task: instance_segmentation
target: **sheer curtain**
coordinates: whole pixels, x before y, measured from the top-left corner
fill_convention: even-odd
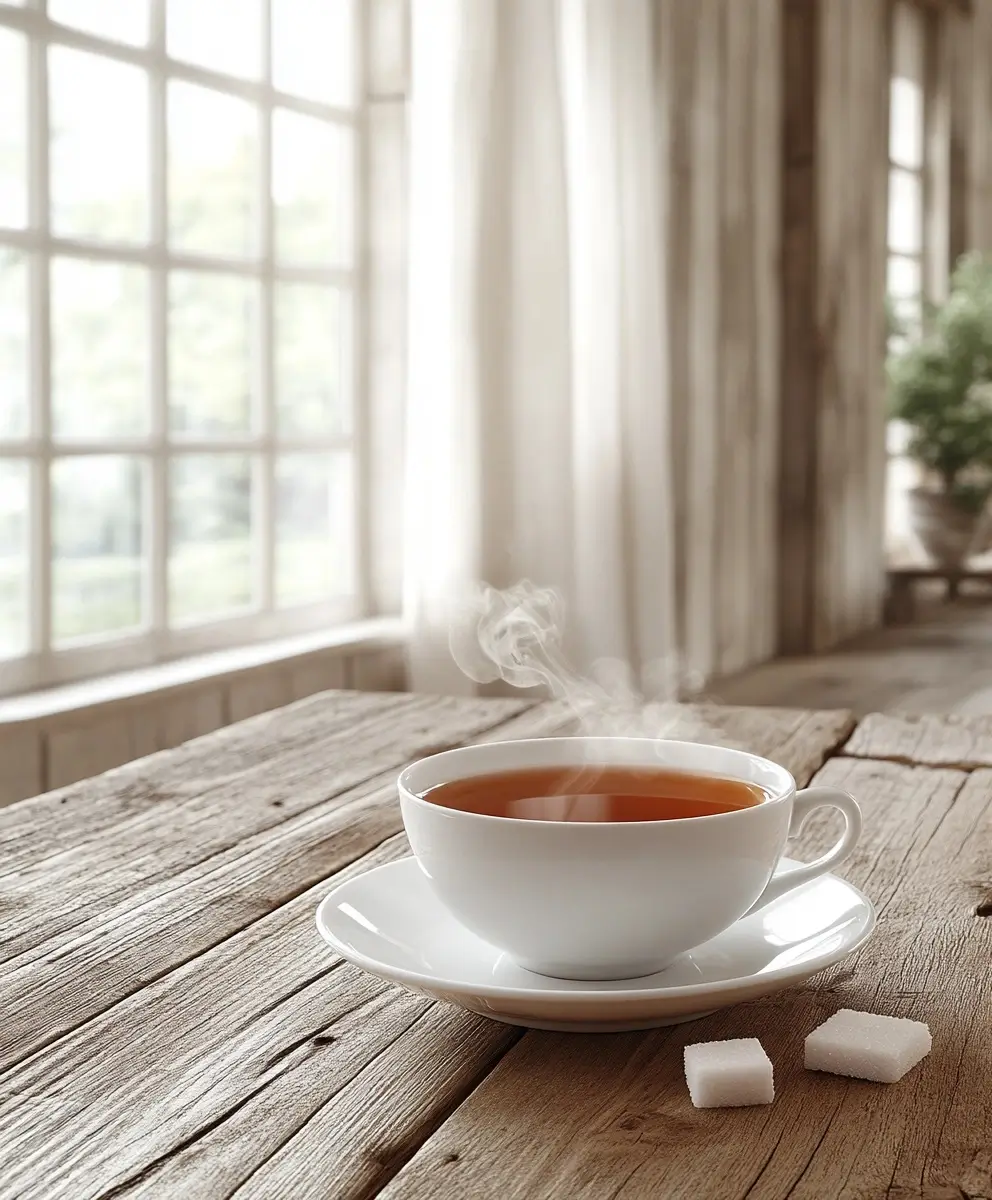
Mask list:
[[[664,120],[653,58],[652,0],[413,0],[412,38],[410,300],[405,566],[407,612],[411,625],[411,682],[417,689],[455,693],[473,688],[449,658],[447,636],[451,604],[480,579],[501,588],[524,577],[562,590],[568,607],[568,653],[582,670],[603,657],[623,659],[638,671],[675,651],[673,528],[660,166]]]

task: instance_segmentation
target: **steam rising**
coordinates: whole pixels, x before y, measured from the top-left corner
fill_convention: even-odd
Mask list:
[[[463,604],[450,629],[449,644],[454,661],[468,677],[482,684],[500,680],[516,688],[539,688],[568,707],[583,733],[621,736],[676,737],[717,741],[719,720],[716,714],[691,713],[678,705],[677,700],[699,699],[703,681],[676,658],[650,664],[640,673],[645,685],[639,688],[628,664],[615,660],[601,660],[594,664],[590,676],[584,678],[569,663],[562,647],[566,623],[564,600],[558,591],[525,580],[503,591],[482,584]]]

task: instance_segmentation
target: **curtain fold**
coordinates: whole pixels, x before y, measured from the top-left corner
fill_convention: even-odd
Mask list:
[[[630,663],[635,679],[675,660],[675,597],[662,175],[663,119],[655,67],[652,0],[413,0],[412,42],[410,291],[405,598],[411,629],[411,682],[417,689],[455,693],[473,689],[447,653],[451,605],[480,580],[502,588],[524,578],[561,589],[569,612],[566,649],[579,670],[605,657]]]

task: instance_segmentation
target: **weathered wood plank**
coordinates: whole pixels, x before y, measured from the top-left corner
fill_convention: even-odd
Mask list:
[[[416,1028],[431,1008],[429,1001],[403,993],[341,963],[319,941],[311,921],[315,905],[335,880],[329,880],[82,1027],[43,1053],[0,1075],[0,1126],[6,1151],[0,1198],[76,1199],[140,1185],[158,1196],[219,1194],[199,1189],[204,1177],[234,1188],[339,1092],[353,1122],[363,1115],[392,1138],[403,1136],[396,1105],[369,1109],[369,1064],[411,1028],[419,1067],[409,1073],[409,1055],[387,1061],[382,1087],[384,1102],[406,1091],[414,1130],[424,1120],[424,1083],[439,1088],[434,1104],[443,1104],[518,1036],[514,1031],[445,1007]],[[191,1144],[202,1130],[217,1157],[192,1172],[190,1189],[180,1189],[167,1167],[169,1154]],[[352,1174],[383,1172],[387,1163],[371,1138],[356,1158],[348,1140],[341,1149]],[[338,878],[401,854],[406,846],[396,839]],[[234,1162],[223,1158],[233,1131],[236,1151]],[[167,1182],[158,1187],[156,1168],[163,1169]]]
[[[175,791],[194,783],[201,788],[248,773],[282,750],[307,754],[313,741],[343,736],[356,724],[406,713],[421,702],[415,697],[386,697],[346,692],[311,698],[265,719],[265,737],[260,737],[258,724],[232,725],[207,737],[195,738],[153,758],[125,765],[118,771],[0,810],[0,873],[16,868],[22,848],[33,861],[62,847],[74,846],[135,813],[173,800]]]
[[[367,1195],[408,1157],[519,1034],[385,989],[345,967],[324,977],[332,961],[312,931],[312,910],[334,871],[355,872],[403,852],[391,770],[341,796],[326,798],[273,828],[262,828],[227,850],[127,896],[113,908],[82,917],[71,930],[50,925],[38,943],[0,969],[0,1002],[7,1018],[0,1039],[0,1135],[17,1148],[17,1168],[0,1181],[0,1196],[80,1197],[120,1187],[119,1195],[197,1196],[227,1193],[244,1183],[248,1195],[282,1194]],[[848,731],[846,715],[707,708],[668,709],[662,733],[747,745],[788,763],[802,780]],[[565,705],[512,706],[513,715],[482,736],[497,739],[573,731],[575,721]],[[316,1129],[344,1131],[310,1141]],[[320,1166],[314,1175],[314,1144],[320,1147]]]
[[[768,707],[754,708],[717,704],[676,704],[652,706],[640,713],[606,712],[587,714],[579,721],[566,704],[548,703],[512,719],[496,733],[498,737],[510,729],[519,737],[574,734],[646,736],[724,745],[762,755],[784,765],[803,787],[829,756],[845,742],[856,725],[853,716],[844,710],[805,711],[801,709]]]
[[[395,798],[395,771],[390,771],[272,829],[265,829],[231,848],[65,927],[42,928],[40,940],[8,958],[0,970],[0,1003],[7,1018],[0,1029],[0,1070],[16,1062],[177,967],[196,958],[367,853],[403,828]]]
[[[842,751],[845,755],[969,769],[992,766],[992,717],[930,714],[891,714],[873,713],[863,718]]]
[[[138,987],[233,935],[267,911],[366,853],[402,827],[395,799],[395,768],[326,799],[273,827],[263,827],[234,845],[165,878],[151,882],[90,913],[78,912],[71,924],[47,923],[32,927],[32,939],[19,941],[12,921],[7,960],[0,969],[0,1005],[9,1017],[0,1034],[0,1067],[7,1066],[49,1041],[57,1030],[74,1026],[125,997]],[[809,714],[786,711],[672,707],[656,731],[669,736],[737,745],[773,756],[805,782],[851,726],[845,714]],[[574,732],[575,724],[566,705],[542,705],[505,722],[479,740],[520,738]]]
[[[320,704],[285,710],[281,716],[265,714],[243,725],[269,753],[257,754],[256,765],[206,786],[194,773],[163,790],[153,767],[149,765],[136,811],[84,840],[41,857],[33,856],[30,830],[22,838],[16,875],[5,852],[0,902],[8,910],[0,960],[6,960],[50,937],[158,882],[166,886],[178,872],[230,849],[248,838],[433,748],[464,742],[520,711],[524,701],[460,700],[422,696],[382,717],[344,724],[337,736],[322,737],[312,718],[323,710]],[[166,760],[166,774],[175,767],[171,759]],[[301,727],[308,729],[309,737],[299,737]]]
[[[726,745],[770,758],[790,771],[802,787],[855,726],[853,716],[842,710],[813,712],[791,709],[754,709],[714,705],[691,705],[674,712],[657,736]]]
[[[797,1197],[985,1195],[988,1190],[992,1117],[984,1100],[987,1070],[982,1049],[992,1012],[992,998],[982,982],[992,945],[992,922],[975,917],[976,897],[992,884],[992,772],[966,778],[961,772],[835,758],[821,771],[816,781],[847,786],[864,802],[866,835],[847,873],[874,897],[882,915],[876,936],[855,959],[798,988],[688,1025],[643,1035],[584,1037],[528,1033],[381,1194],[393,1200],[450,1195],[489,1197],[545,1195],[599,1198]],[[806,1072],[801,1065],[802,1036],[839,1007],[861,1008],[927,1020],[934,1034],[934,1049],[910,1081],[889,1088]],[[758,1035],[775,1064],[777,1100],[771,1108],[710,1112],[692,1109],[682,1075],[682,1047],[693,1040]],[[823,821],[802,838],[808,853],[823,846],[834,831]],[[562,1095],[568,1095],[568,1120],[562,1120]]]

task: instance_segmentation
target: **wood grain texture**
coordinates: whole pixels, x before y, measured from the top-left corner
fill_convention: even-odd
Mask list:
[[[784,338],[780,465],[779,648],[784,653],[817,652],[880,622],[884,587],[882,528],[885,468],[883,371],[889,69],[888,0],[786,0],[784,11],[784,220],[782,310]]]
[[[844,755],[970,769],[978,767],[992,767],[992,717],[927,714],[888,714],[874,713],[864,718],[843,748]]]
[[[383,1138],[403,1136],[394,1107],[375,1114],[374,1093],[366,1091],[370,1063],[386,1052],[385,1074],[418,1097],[411,1114],[416,1129],[423,1119],[422,1077],[442,1083],[445,1037],[454,1075],[482,1068],[490,1055],[515,1040],[514,1032],[448,1008],[435,1014],[414,1039],[421,1052],[413,1071],[410,1054],[400,1063],[389,1048],[430,1011],[431,1005],[340,963],[318,939],[312,925],[315,905],[335,881],[333,877],[252,926],[61,1039],[50,1051],[0,1075],[0,1121],[5,1144],[17,1147],[16,1163],[7,1156],[0,1187],[2,1197],[77,1198],[140,1185],[160,1196],[201,1196],[204,1178],[231,1191],[340,1092],[354,1122],[365,1112],[372,1125],[390,1115]],[[189,1185],[180,1188],[165,1160],[175,1151],[182,1151],[201,1131],[211,1135],[196,1157],[210,1159],[208,1171],[181,1169]],[[370,1135],[362,1154],[347,1153],[352,1176],[383,1170]],[[360,870],[404,852],[399,839],[364,861]],[[232,1136],[236,1160],[227,1163],[223,1152]]]
[[[868,891],[880,909],[879,931],[856,958],[795,989],[684,1026],[643,1034],[592,1037],[528,1033],[381,1194],[393,1200],[465,1196],[515,1198],[554,1196],[735,1200],[739,1198],[940,1197],[989,1195],[992,1118],[985,1102],[987,1033],[992,1001],[983,981],[992,944],[992,922],[975,916],[977,899],[992,884],[992,772],[967,778],[963,772],[835,758],[826,764],[816,781],[848,787],[863,801],[867,832],[846,874]],[[802,1066],[802,1036],[841,1006],[926,1020],[934,1033],[934,1050],[909,1080],[889,1087],[805,1072]],[[682,1048],[691,1041],[757,1035],[775,1064],[777,1098],[773,1107],[709,1112],[691,1107],[682,1075]],[[801,849],[809,855],[828,844],[833,829],[823,820],[804,831]]]
[[[363,691],[402,690],[405,685],[402,651],[397,647],[371,643],[363,648],[334,648],[295,654],[283,661],[269,661],[191,682],[134,683],[132,694],[91,697],[76,695],[39,712],[29,716],[17,715],[17,706],[31,697],[9,698],[5,704],[9,714],[0,718],[0,806],[86,779],[233,723],[325,690],[353,686]],[[6,753],[9,746],[24,747],[24,753]],[[86,685],[75,685],[75,692],[81,693]],[[395,487],[395,466],[390,484]]]
[[[0,1197],[71,1198],[249,1196],[370,1196],[391,1178],[521,1036],[519,1031],[396,991],[336,961],[311,928],[313,908],[334,882],[407,852],[393,793],[398,760],[466,738],[499,739],[575,732],[574,716],[561,704],[330,694],[251,721],[74,788],[75,841],[54,840],[44,820],[9,821],[18,869],[0,877],[8,958],[0,967],[0,1147],[5,1152]],[[847,734],[851,723],[845,714],[674,706],[657,713],[668,735],[750,746],[788,764],[802,782]],[[172,796],[140,809],[144,841],[134,837],[133,815],[107,798],[138,780]],[[57,872],[74,865],[47,897],[11,889],[46,863]],[[213,817],[224,812],[238,824],[232,844],[214,844]],[[145,844],[159,847],[172,869],[148,871]],[[86,837],[87,792],[103,821]],[[395,764],[369,776],[381,753]],[[323,786],[304,782],[310,770],[324,772]],[[172,831],[178,827],[190,837],[188,853]],[[47,813],[44,799],[19,806]]]
[[[343,717],[336,733],[328,730],[323,717],[336,709],[341,715],[351,707],[340,695],[327,694],[274,714],[266,714],[213,735],[222,758],[231,739],[245,750],[239,768],[226,775],[174,775],[176,764],[167,753],[159,771],[151,758],[138,789],[131,787],[132,772],[105,777],[100,788],[117,787],[135,802],[117,810],[120,818],[100,829],[89,830],[84,812],[78,821],[79,837],[67,843],[64,831],[52,852],[39,854],[30,824],[14,851],[19,868],[13,873],[14,858],[5,851],[0,878],[0,902],[6,913],[0,962],[33,948],[43,936],[50,937],[155,885],[168,888],[176,874],[234,848],[255,833],[276,828],[294,816],[437,747],[459,744],[524,708],[521,701],[460,701],[438,697],[406,697],[400,705],[387,705],[388,718],[358,703],[352,711],[366,711],[365,719]]]
[[[186,797],[197,797],[215,786],[234,785],[282,756],[307,759],[317,745],[330,754],[350,745],[355,736],[374,746],[389,743],[381,727],[391,728],[394,722],[419,731],[428,744],[436,726],[443,726],[445,711],[458,709],[458,701],[425,702],[425,697],[339,692],[312,697],[286,708],[222,730],[93,779],[0,810],[0,844],[3,850],[0,879],[18,865],[21,850],[33,861],[68,848],[77,849],[94,837],[104,837],[113,826]],[[506,701],[502,714],[505,719],[527,706],[518,701]]]
[[[658,736],[725,745],[767,757],[790,770],[800,786],[804,786],[835,749],[843,743],[855,724],[851,714],[843,710],[814,712],[791,709],[733,707],[713,704],[673,707],[670,719],[659,732]]]

